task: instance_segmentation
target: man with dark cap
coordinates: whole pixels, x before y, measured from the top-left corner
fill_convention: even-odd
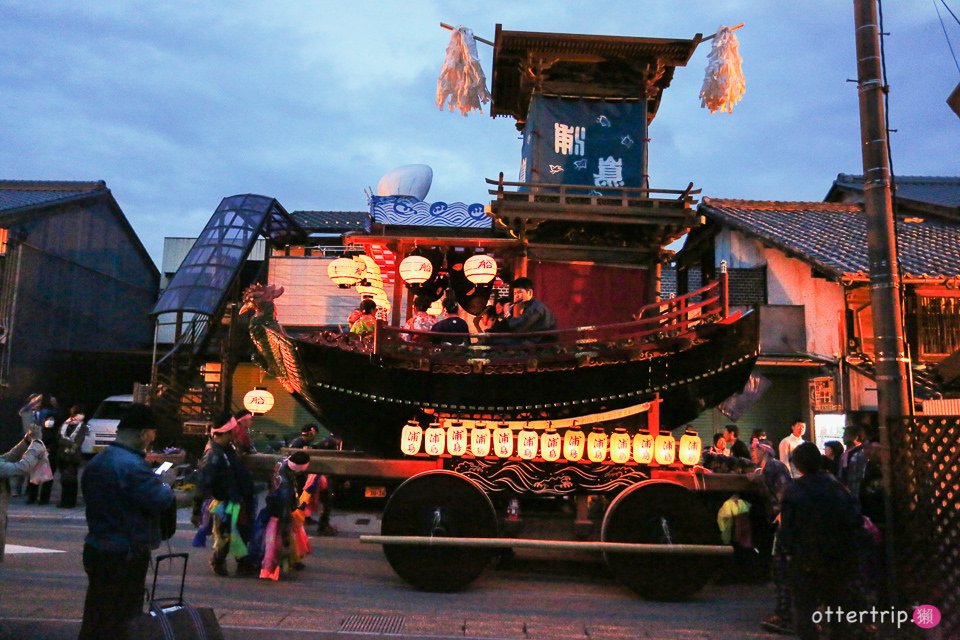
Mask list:
[[[162,483],[145,461],[145,451],[156,438],[156,425],[151,408],[141,404],[132,404],[118,423],[116,439],[86,466],[81,482],[86,505],[86,518],[89,532],[85,539],[82,561],[89,580],[79,640],[125,639],[128,620],[142,612],[145,582],[151,551],[159,546],[162,538],[161,519],[175,512],[174,494],[170,487]]]
[[[819,637],[814,614],[821,605],[825,605],[828,611],[842,608],[846,611],[862,610],[854,594],[852,578],[857,575],[860,537],[863,526],[863,519],[856,500],[834,477],[822,470],[822,456],[816,445],[805,441],[792,450],[791,462],[798,472],[798,477],[787,490],[783,500],[780,536],[782,545],[789,558],[788,577],[793,597],[796,635],[803,640],[815,640]],[[825,621],[831,625],[831,638],[850,637],[856,632],[851,623],[825,617]]]

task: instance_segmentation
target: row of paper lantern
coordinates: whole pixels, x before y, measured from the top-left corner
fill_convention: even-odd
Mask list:
[[[661,433],[655,436],[643,429],[631,437],[623,427],[617,427],[611,435],[601,427],[594,427],[588,435],[576,427],[566,430],[562,436],[556,429],[548,428],[541,433],[527,427],[516,433],[505,423],[491,429],[480,422],[471,429],[456,421],[445,428],[434,422],[425,430],[415,421],[409,421],[401,431],[401,450],[408,455],[416,455],[422,451],[431,456],[449,455],[462,456],[469,453],[477,457],[495,456],[501,458],[519,457],[524,460],[532,460],[538,457],[550,462],[562,459],[573,463],[585,459],[594,462],[610,461],[622,464],[631,460],[640,464],[649,464],[655,461],[662,465],[672,464],[678,458],[683,465],[698,465],[701,455],[701,440],[696,431],[687,430],[678,443],[670,433]]]
[[[389,310],[391,305],[385,293],[382,276],[379,267],[372,259],[364,254],[353,259],[344,257],[339,258],[331,262],[328,266],[328,276],[339,287],[344,289],[355,286],[360,296],[370,296],[376,302],[377,306]]]
[[[379,272],[374,274],[359,260],[342,257],[331,262],[328,266],[328,277],[341,288],[347,288],[356,285],[360,294],[364,294],[362,281],[367,281],[375,290],[377,283],[382,292],[383,284]],[[467,259],[463,264],[463,271],[466,278],[474,284],[486,284],[496,277],[498,267],[496,261],[490,255],[478,254]],[[399,265],[400,276],[407,284],[421,284],[429,280],[433,273],[433,266],[430,260],[422,256],[408,256]]]

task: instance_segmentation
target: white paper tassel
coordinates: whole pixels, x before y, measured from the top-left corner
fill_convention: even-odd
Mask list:
[[[459,25],[453,32],[447,48],[445,57],[437,85],[436,102],[441,111],[449,100],[449,110],[459,109],[464,116],[474,109],[482,112],[481,104],[489,103],[490,96],[485,85],[486,81],[479,61],[476,44],[472,30]]]
[[[708,56],[708,63],[703,84],[700,92],[701,106],[709,109],[712,114],[718,111],[732,113],[733,107],[741,100],[745,90],[745,82],[742,70],[742,61],[739,51],[739,44],[737,38],[729,27],[721,26],[717,33]]]

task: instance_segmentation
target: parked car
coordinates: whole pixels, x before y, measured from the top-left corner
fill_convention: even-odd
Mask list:
[[[88,433],[81,448],[81,454],[91,456],[102,450],[115,439],[118,425],[123,412],[133,403],[133,395],[114,395],[106,398],[102,401],[88,422]]]

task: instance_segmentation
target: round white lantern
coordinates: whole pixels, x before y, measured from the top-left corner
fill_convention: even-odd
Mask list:
[[[679,447],[679,459],[682,464],[690,466],[700,463],[702,443],[698,433],[692,429],[687,429],[680,440]]]
[[[439,456],[444,453],[445,439],[444,430],[440,427],[440,423],[431,423],[424,433],[425,450],[428,455],[435,456]]]
[[[670,433],[660,434],[656,437],[654,446],[655,454],[655,458],[658,464],[663,465],[669,465],[674,462],[676,453],[676,441]]]
[[[243,399],[244,408],[254,414],[264,414],[271,410],[274,405],[274,396],[267,389],[258,387],[246,393]]]
[[[467,451],[467,429],[462,422],[457,421],[450,424],[447,429],[447,442],[446,444],[448,453],[453,456],[462,456]]]
[[[331,280],[341,288],[345,289],[355,285],[360,279],[362,268],[362,264],[348,258],[341,257],[334,260],[328,265],[327,273]]]
[[[593,462],[602,462],[605,458],[607,453],[609,438],[602,427],[597,426],[593,428],[587,439],[587,451],[589,460]]]
[[[431,261],[425,257],[413,255],[403,259],[399,266],[400,277],[408,284],[421,284],[429,279],[433,272],[433,267]]]
[[[379,294],[385,294],[382,284],[378,286],[374,284],[358,284],[356,288],[358,293],[362,296],[366,296],[375,297]]]
[[[509,458],[513,453],[513,432],[507,423],[501,423],[492,432],[494,453],[501,458]]]
[[[565,432],[563,440],[563,454],[566,460],[575,462],[580,460],[583,456],[586,442],[586,437],[581,429],[575,425]]]
[[[372,274],[380,274],[381,272],[379,265],[371,257],[364,254],[359,254],[354,256],[354,260],[358,262],[361,266],[361,275],[366,276]]]
[[[539,442],[539,438],[536,432],[527,426],[519,432],[517,440],[517,446],[518,456],[524,460],[531,460],[536,457]]]
[[[640,464],[650,464],[654,458],[654,439],[646,429],[642,429],[633,437],[633,457],[634,461]]]
[[[423,431],[418,422],[412,420],[407,422],[402,431],[401,438],[401,449],[405,455],[415,455],[420,452],[423,436]]]
[[[391,304],[385,293],[386,292],[381,291],[374,295],[373,299],[377,306],[384,309],[388,311],[391,309]]]
[[[610,458],[614,463],[623,464],[627,462],[631,457],[632,453],[631,439],[625,428],[621,427],[617,427],[610,438]]]
[[[541,457],[546,461],[552,462],[558,460],[562,452],[562,439],[556,429],[550,426],[541,434],[540,443]]]
[[[484,457],[489,454],[491,447],[492,435],[490,429],[483,423],[476,423],[470,434],[470,446],[472,454],[477,457]]]
[[[493,280],[497,274],[497,263],[491,256],[483,254],[477,254],[467,259],[463,264],[463,272],[465,276],[471,283],[478,284],[484,284]]]

